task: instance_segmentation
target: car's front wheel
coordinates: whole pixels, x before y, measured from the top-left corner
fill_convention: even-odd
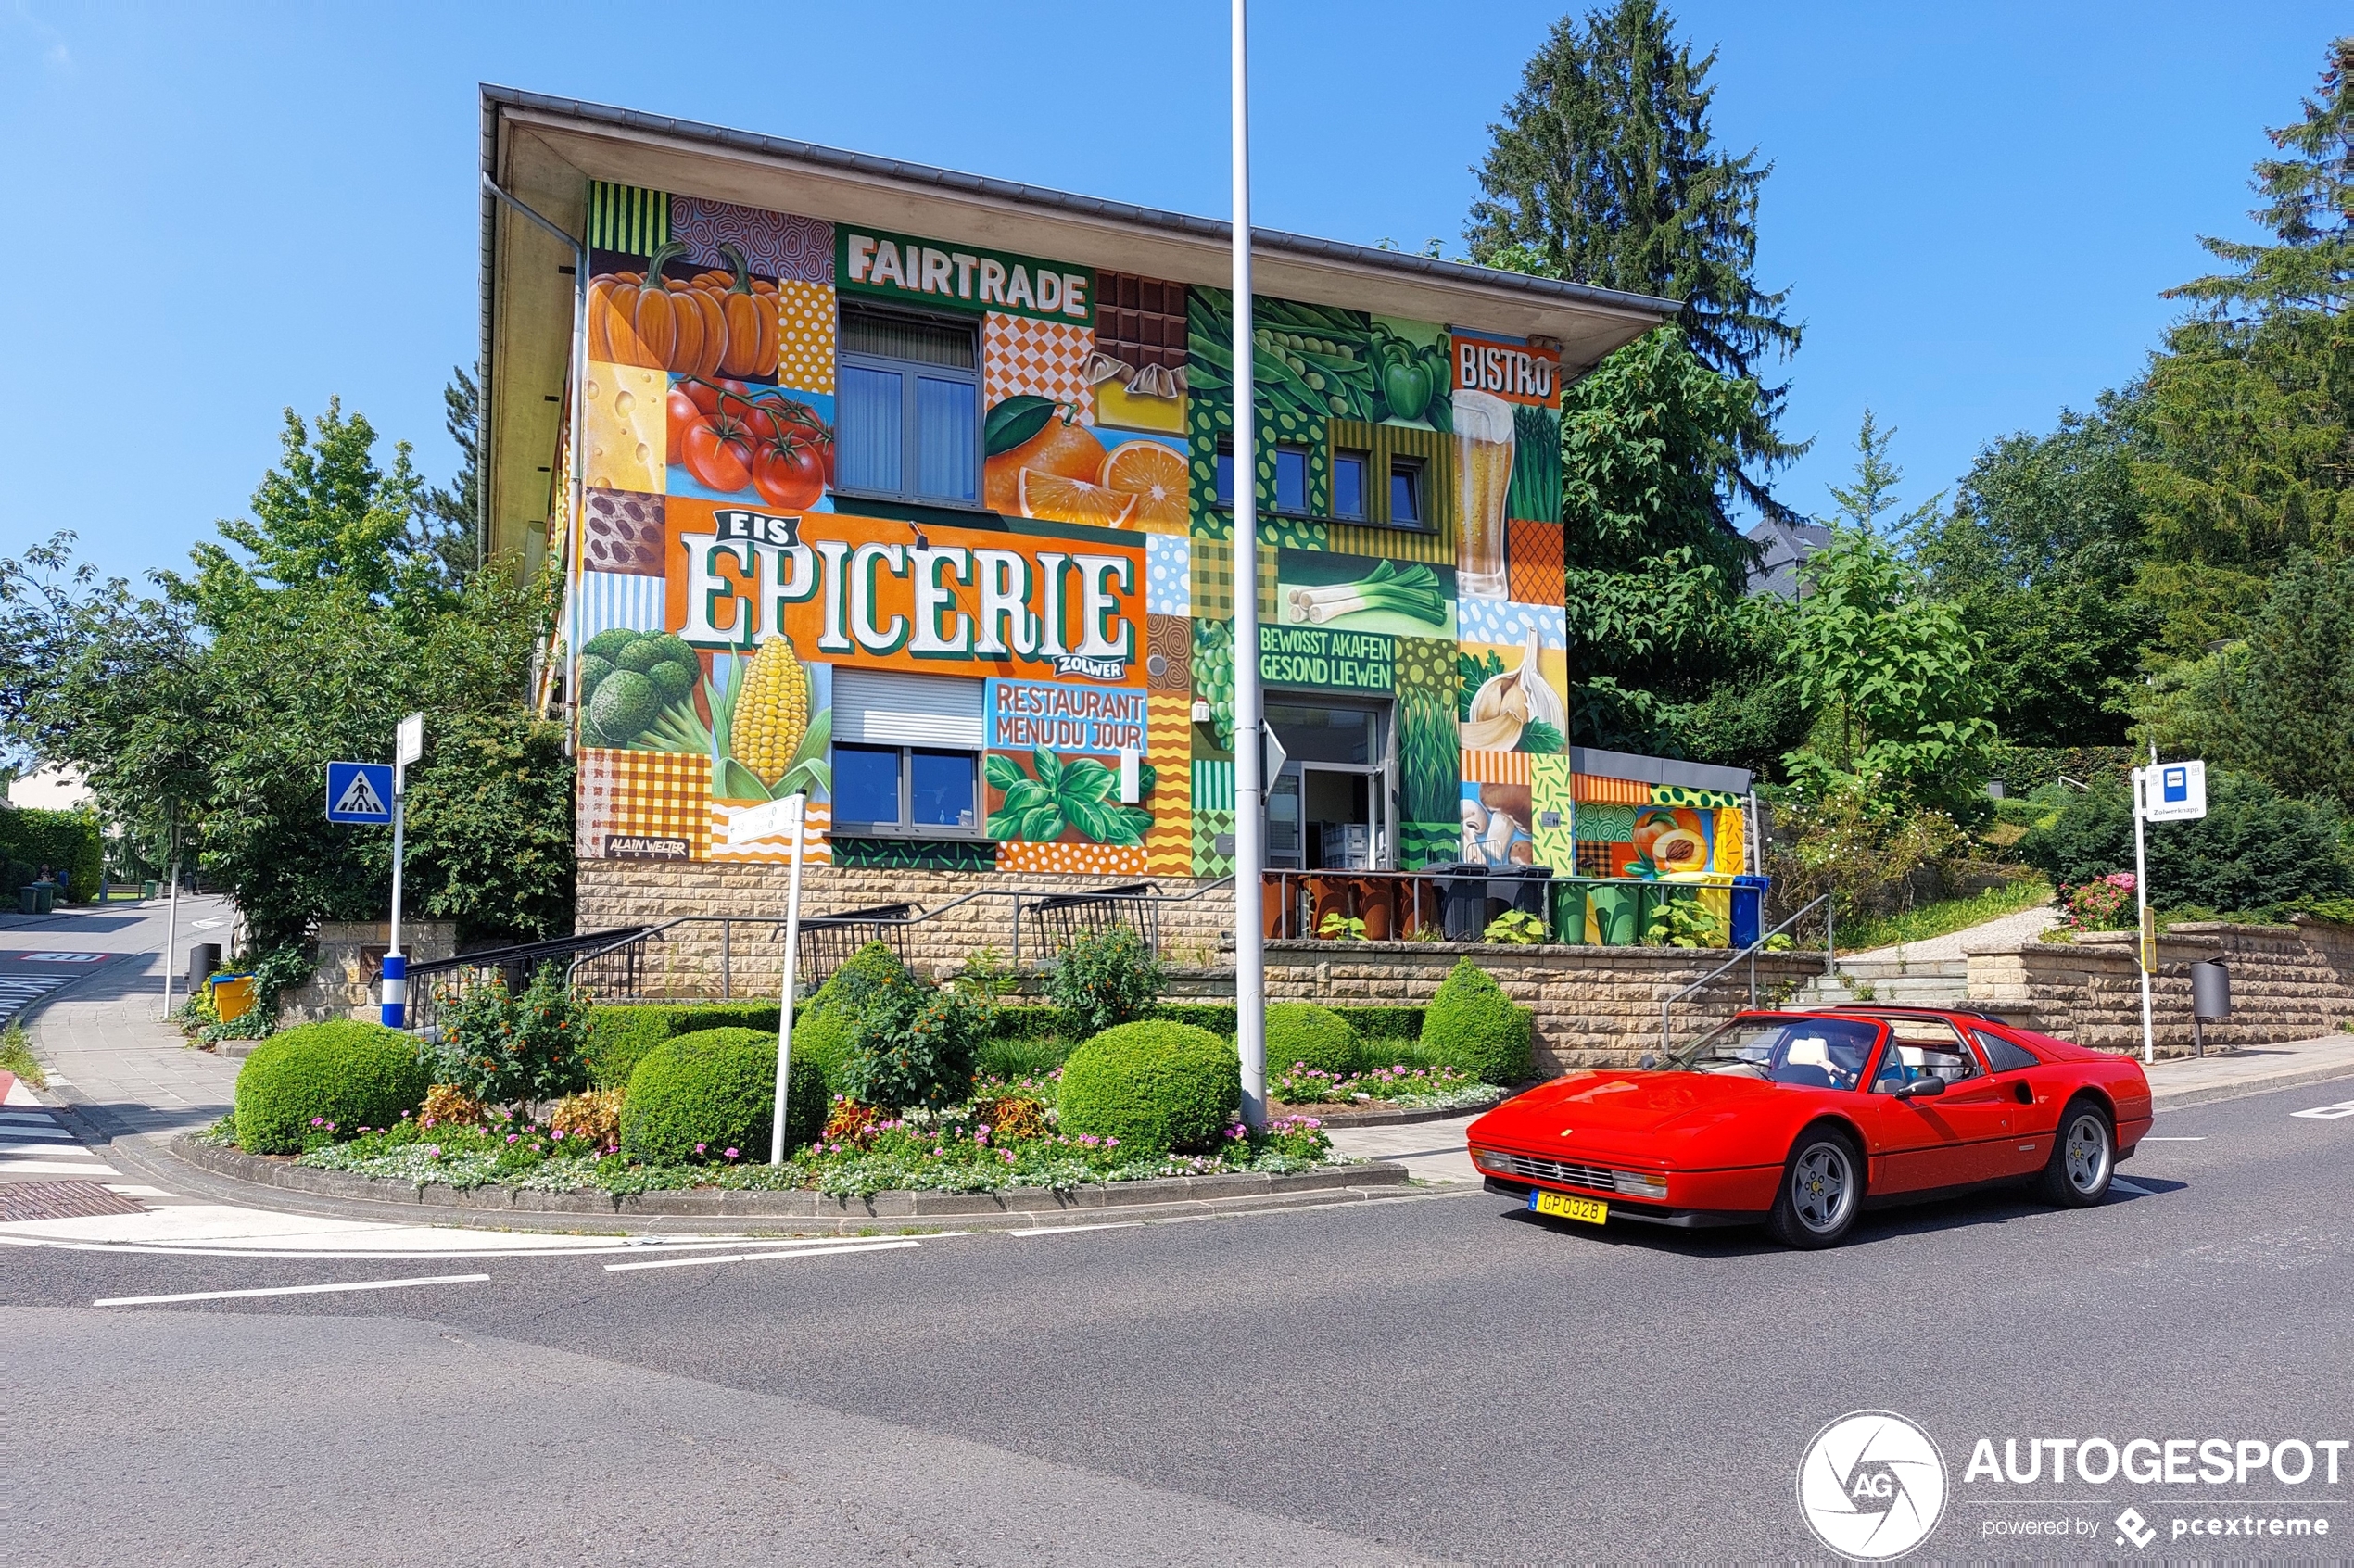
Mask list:
[[[1771,1233],[1787,1246],[1813,1249],[1837,1245],[1852,1227],[1860,1207],[1864,1187],[1862,1160],[1850,1138],[1830,1131],[1810,1131],[1793,1146],[1768,1224]]]
[[[2072,1100],[2062,1115],[2057,1138],[2040,1183],[2042,1196],[2061,1207],[2089,1207],[2100,1203],[2107,1195],[2114,1171],[2114,1132],[2107,1112],[2088,1099]]]

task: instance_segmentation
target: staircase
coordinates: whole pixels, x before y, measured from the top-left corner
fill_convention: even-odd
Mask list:
[[[1841,961],[1835,974],[1809,979],[1791,997],[1790,1005],[1826,1007],[1859,1004],[1878,1005],[1943,1007],[1961,1005],[1967,998],[1967,959],[1959,958],[1914,960],[1857,958]]]

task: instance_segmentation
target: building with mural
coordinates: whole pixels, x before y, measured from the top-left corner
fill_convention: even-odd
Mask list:
[[[1569,747],[1559,432],[1563,386],[1672,312],[1665,301],[1271,232],[1257,236],[1255,473],[1234,472],[1233,303],[1225,224],[495,88],[484,94],[485,174],[582,247],[579,255],[511,203],[485,192],[486,508],[493,553],[561,573],[566,592],[543,699],[576,726],[582,924],[773,909],[790,843],[735,826],[752,807],[804,790],[809,881],[818,908],[1003,886],[1201,885],[1234,871],[1233,611],[1237,592],[1257,594],[1268,721],[1287,759],[1267,793],[1270,868],[1373,871],[1474,861],[1617,877],[1715,877],[1744,868],[1743,776],[1700,768],[1660,779],[1589,771]],[[1233,498],[1253,485],[1260,521],[1257,572],[1237,574]]]

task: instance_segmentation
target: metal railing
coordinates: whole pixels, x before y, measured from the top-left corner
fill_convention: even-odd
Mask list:
[[[609,950],[641,937],[648,928],[624,928],[461,954],[449,958],[411,963],[408,967],[408,998],[405,1014],[407,1030],[415,1033],[429,1033],[437,1026],[442,1007],[493,981],[501,982],[512,995],[525,989],[541,967],[552,964],[570,971],[582,952]]]
[[[1823,920],[1824,973],[1827,978],[1836,974],[1835,919],[1830,895],[1825,894],[1811,901],[1766,932],[1755,942],[1663,1001],[1661,1021],[1663,1053],[1672,1047],[1672,1013],[1676,1004],[1710,985],[1728,971],[1743,963],[1747,965],[1748,1006],[1754,1008],[1757,1002],[1756,957],[1775,937],[1784,935],[1812,913],[1820,909]]]
[[[777,917],[681,917],[621,935],[619,940],[577,954],[570,967],[571,981],[602,1002],[624,1003],[668,1000],[734,1000],[739,955],[751,959],[759,978],[740,993],[746,997],[776,995],[780,990],[784,918]],[[905,959],[915,905],[903,904],[804,916],[796,963],[799,982],[809,989],[823,983],[853,955],[871,942],[882,941]],[[708,974],[715,958],[718,974],[717,994],[714,998]]]

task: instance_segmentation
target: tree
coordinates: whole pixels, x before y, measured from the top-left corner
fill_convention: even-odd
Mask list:
[[[426,914],[458,920],[472,935],[514,941],[539,940],[570,933],[573,924],[573,765],[565,753],[563,726],[511,712],[460,714],[443,724],[431,738],[422,765],[411,774],[407,804],[411,896]]]
[[[2153,451],[2137,387],[2102,395],[2091,414],[2063,411],[2057,429],[2042,436],[2019,432],[1981,447],[1950,512],[1930,520],[1915,535],[1915,556],[1934,593],[1957,604],[1968,627],[1984,641],[1990,714],[2009,741],[2053,748],[2124,742],[2127,700],[2157,619],[2131,589],[2146,549],[2133,464]]]
[[[451,379],[445,386],[445,427],[462,455],[462,465],[451,486],[429,487],[424,498],[420,517],[424,541],[440,563],[443,571],[453,583],[468,577],[483,564],[479,516],[479,395],[475,380],[462,367],[452,367]]]
[[[2151,546],[2135,588],[2160,623],[2159,662],[2198,660],[2218,643],[2238,637],[2265,599],[2270,578],[2296,548],[2337,555],[2354,548],[2354,339],[2345,325],[2345,307],[2354,270],[2354,114],[2346,96],[2354,37],[2332,44],[2319,98],[2306,100],[2301,122],[2268,133],[2283,156],[2259,161],[2253,187],[2268,200],[2251,214],[2274,235],[2270,245],[2203,239],[2205,248],[2234,270],[2196,279],[2168,293],[2202,307],[2173,329],[2147,377],[2147,404],[2157,451],[2135,470],[2148,521]]]
[[[2310,901],[2344,898],[2354,891],[2354,858],[2346,848],[2347,819],[2333,802],[2288,799],[2253,777],[2220,768],[2208,777],[2208,816],[2199,820],[2152,825],[2145,831],[2151,903],[2159,908],[2275,915]],[[2023,857],[2058,882],[2073,885],[2134,867],[2132,803],[2124,780],[2109,777],[2073,799],[2049,826],[2031,832],[2019,845]]]
[[[1854,482],[1847,487],[1829,486],[1829,492],[1846,524],[1867,535],[1905,542],[1935,518],[1943,495],[1940,492],[1892,523],[1883,537],[1880,519],[1896,506],[1895,493],[1904,482],[1903,471],[1887,458],[1896,432],[1879,429],[1874,411],[1867,407],[1863,413],[1857,439],[1858,460]]]
[[[1808,588],[1796,606],[1783,658],[1816,724],[1810,743],[1785,761],[1811,794],[1828,794],[1838,785],[1832,775],[1860,778],[1916,802],[1960,813],[1972,810],[1986,776],[1986,750],[1995,737],[1977,668],[1981,649],[1953,605],[1928,595],[1917,573],[1897,556],[1886,540],[1854,526],[1839,525],[1830,544],[1812,556],[1802,569]]]
[[[1807,444],[1784,441],[1776,432],[1788,385],[1766,386],[1758,373],[1768,352],[1785,359],[1799,347],[1803,329],[1782,316],[1788,291],[1764,292],[1753,279],[1759,190],[1771,166],[1721,150],[1710,129],[1714,52],[1699,58],[1673,38],[1674,20],[1654,0],[1619,0],[1613,9],[1560,20],[1531,61],[1477,173],[1483,190],[1464,232],[1474,259],[1487,265],[1680,300],[1677,327],[1703,365],[1747,387],[1743,414],[1710,477],[1770,515],[1791,517],[1765,487],[1772,471],[1803,452]]]
[[[2206,702],[2218,720],[2208,754],[2230,759],[2287,795],[2329,797],[2354,807],[2354,557],[2327,561],[2299,550],[2278,577],[2244,645],[2218,663],[2223,690]]]

